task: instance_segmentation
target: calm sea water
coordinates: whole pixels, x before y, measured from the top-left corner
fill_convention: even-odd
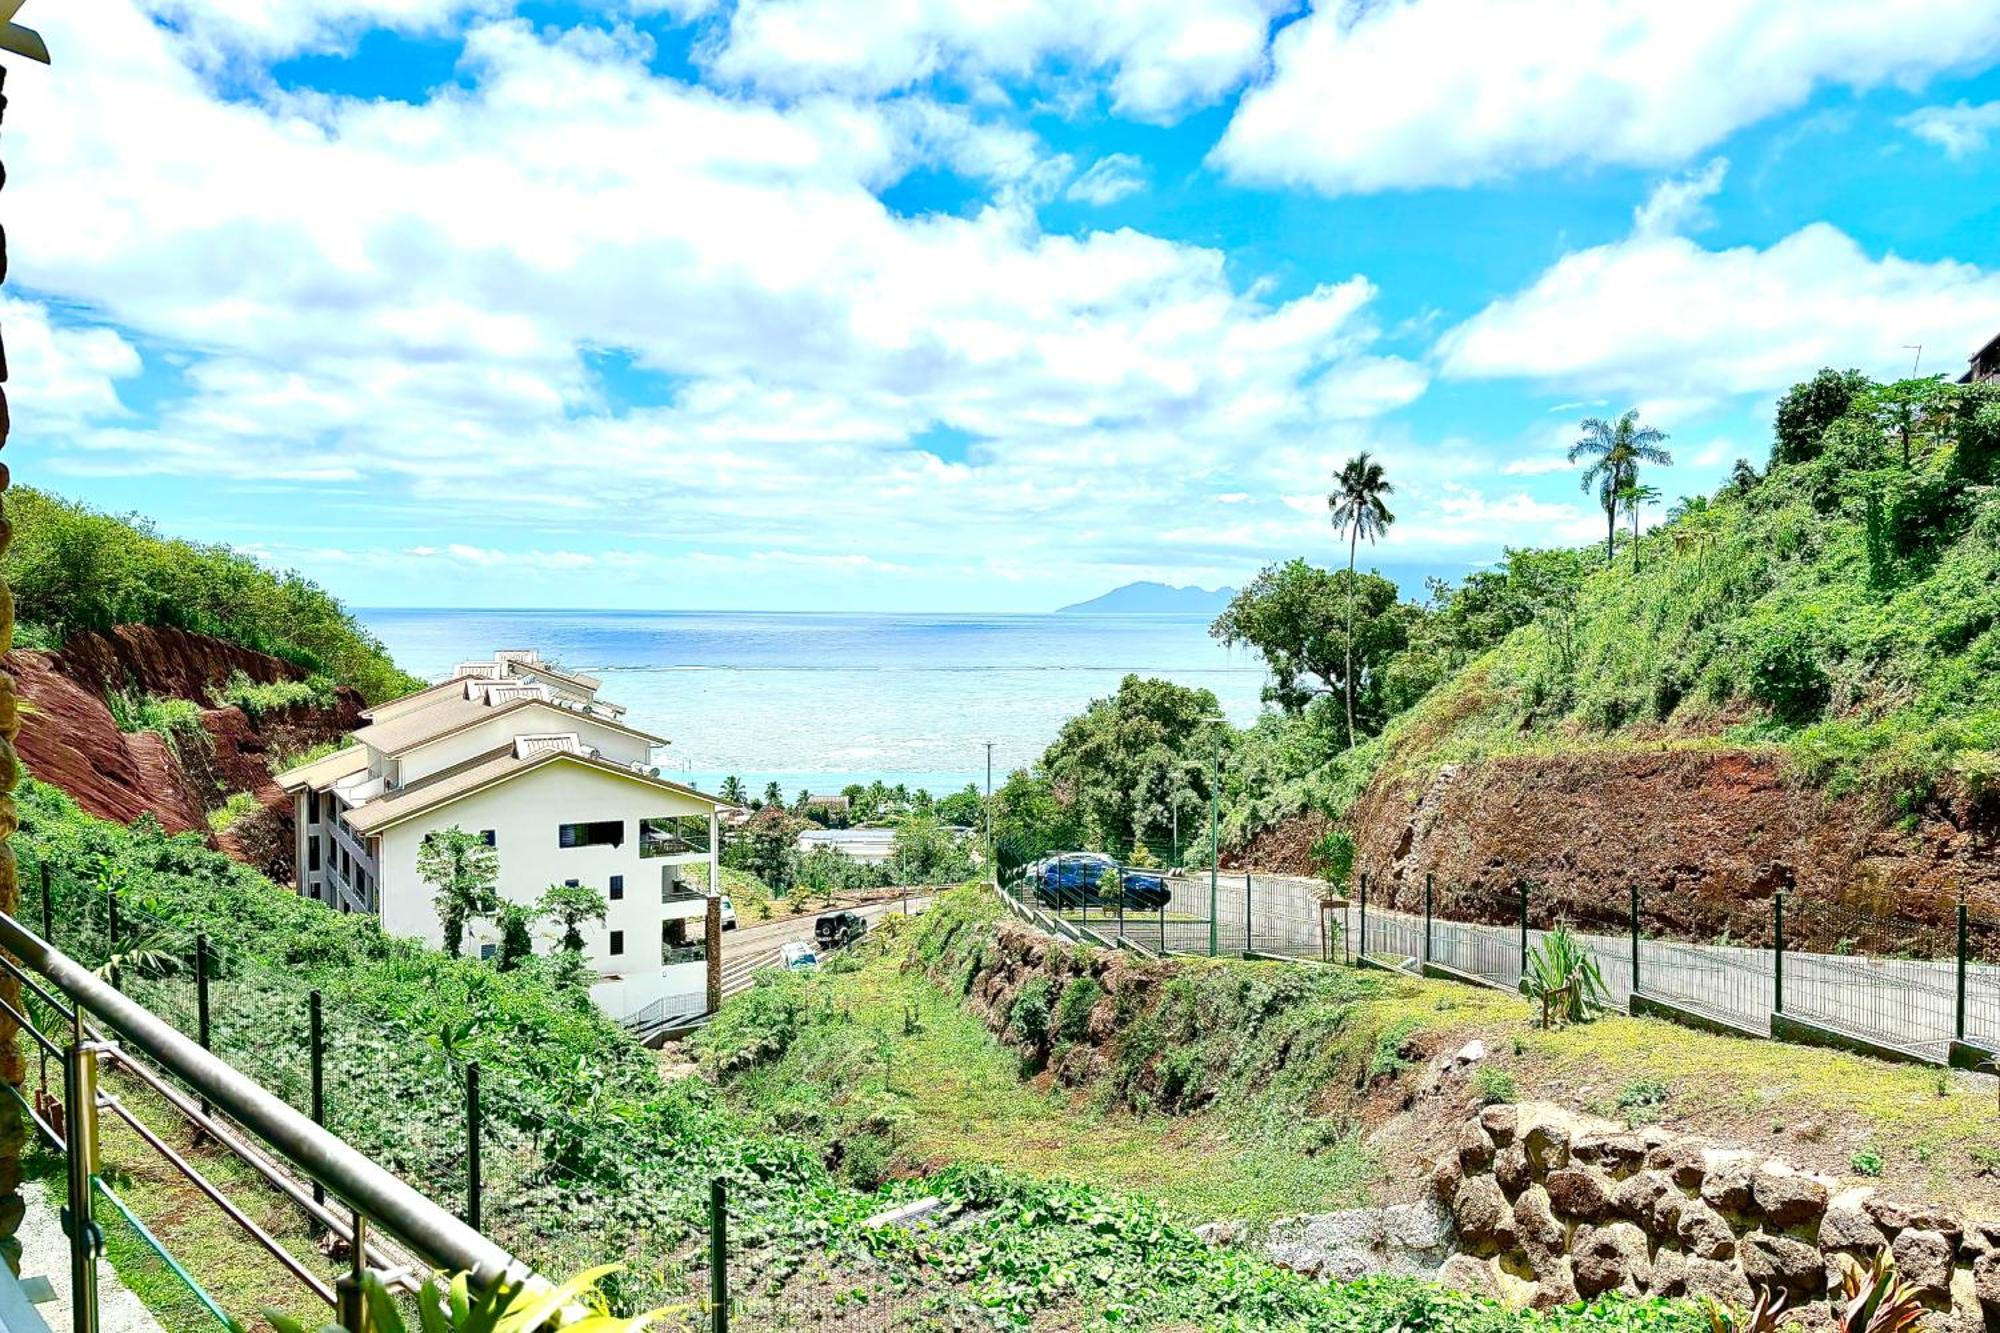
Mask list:
[[[985,781],[985,743],[992,741],[995,779],[1037,757],[1064,722],[1133,671],[1211,689],[1234,723],[1254,719],[1266,671],[1253,654],[1228,651],[1208,637],[1206,619],[1180,616],[900,615],[695,612],[494,611],[369,609],[357,613],[407,671],[430,678],[503,647],[534,647],[567,666],[604,678],[603,697],[628,706],[632,722],[672,741],[657,758],[666,772],[712,791],[731,773],[760,790],[767,781],[824,793],[876,778],[939,792]]]

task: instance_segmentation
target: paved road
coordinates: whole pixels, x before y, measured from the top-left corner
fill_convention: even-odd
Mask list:
[[[725,998],[747,988],[752,982],[757,971],[778,965],[780,949],[787,943],[813,941],[816,920],[820,912],[768,923],[740,924],[737,929],[725,933],[723,944],[723,991]],[[920,895],[861,905],[847,910],[855,911],[871,924],[889,915],[919,913],[930,905],[932,898],[926,890]]]

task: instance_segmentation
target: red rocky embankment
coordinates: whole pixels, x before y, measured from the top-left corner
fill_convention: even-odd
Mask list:
[[[1769,942],[1774,892],[1844,906],[1873,918],[1898,913],[1946,930],[1962,892],[1972,904],[1982,953],[2000,930],[2000,818],[1960,805],[1928,808],[1908,827],[1856,797],[1836,800],[1785,779],[1776,753],[1734,749],[1660,749],[1510,757],[1442,767],[1419,787],[1378,776],[1348,814],[1372,901],[1420,911],[1425,875],[1433,876],[1439,915],[1515,921],[1521,880],[1533,884],[1536,922],[1562,920],[1617,929],[1627,924],[1631,887],[1640,888],[1646,929],[1667,935]],[[1260,868],[1304,873],[1311,841],[1328,827],[1323,816],[1307,815],[1266,831],[1245,850],[1245,859]]]
[[[23,701],[23,722],[17,746],[29,774],[67,791],[89,814],[123,823],[150,813],[170,832],[207,831],[206,813],[238,791],[255,793],[266,812],[243,819],[215,841],[223,850],[277,877],[290,878],[292,847],[290,804],[271,779],[269,760],[274,751],[301,751],[357,727],[363,700],[351,687],[337,687],[333,708],[302,704],[253,719],[237,706],[215,707],[212,698],[239,672],[258,684],[303,679],[308,673],[289,662],[206,636],[168,628],[121,626],[106,634],[80,633],[57,652],[22,650],[7,653],[4,662]],[[131,694],[181,698],[198,703],[208,744],[174,745],[152,732],[120,732],[105,696],[121,689]]]

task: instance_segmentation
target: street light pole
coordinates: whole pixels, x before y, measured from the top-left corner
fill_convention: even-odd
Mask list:
[[[1219,865],[1219,841],[1218,818],[1221,725],[1224,720],[1219,716],[1211,715],[1202,719],[1217,728],[1213,734],[1212,767],[1210,801],[1211,879],[1209,902],[1209,954],[1212,958],[1218,954],[1217,920]]]

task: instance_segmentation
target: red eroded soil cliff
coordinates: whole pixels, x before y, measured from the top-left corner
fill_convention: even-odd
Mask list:
[[[237,791],[254,793],[266,811],[246,817],[213,841],[225,851],[278,877],[289,878],[292,843],[290,805],[271,779],[270,758],[274,752],[297,752],[357,727],[363,702],[355,690],[337,686],[333,708],[299,705],[252,719],[240,707],[215,707],[213,697],[238,671],[258,683],[303,679],[307,673],[289,662],[202,635],[162,628],[122,625],[108,634],[78,634],[58,652],[14,651],[3,659],[24,702],[18,750],[31,775],[64,789],[90,814],[126,823],[149,812],[170,832],[209,831],[205,815]],[[122,733],[106,701],[107,692],[118,691],[187,699],[201,705],[206,741],[172,743],[151,732]]]
[[[1784,779],[1778,754],[1758,750],[1661,748],[1502,758],[1443,767],[1419,786],[1379,776],[1354,805],[1349,820],[1372,901],[1420,911],[1425,874],[1434,876],[1434,909],[1442,916],[1510,922],[1518,918],[1518,884],[1529,881],[1536,925],[1561,919],[1618,929],[1627,924],[1632,886],[1639,887],[1646,929],[1666,935],[1768,942],[1773,894],[1783,890],[1799,902],[1837,904],[1872,917],[1897,915],[1944,927],[1963,892],[1981,922],[2000,930],[2000,818],[1961,803],[1932,807],[1907,826],[1856,797],[1838,800]],[[1310,844],[1327,826],[1324,816],[1305,815],[1263,832],[1246,850],[1245,859],[1261,868],[1306,873]]]

